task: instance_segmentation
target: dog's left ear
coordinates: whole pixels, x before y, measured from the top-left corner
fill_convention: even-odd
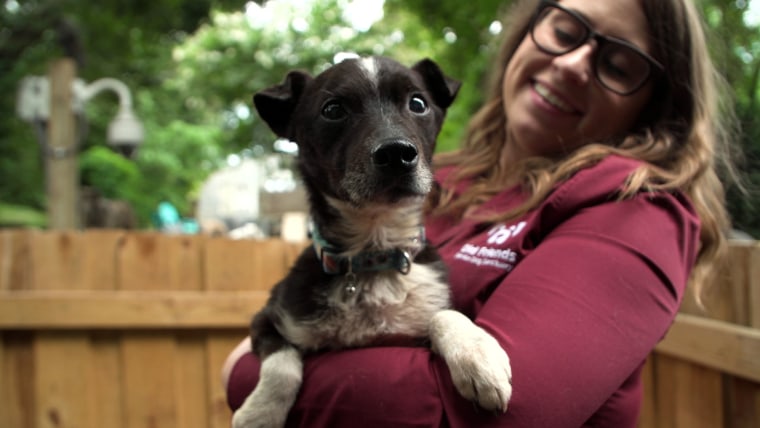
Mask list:
[[[411,68],[422,76],[428,89],[433,96],[436,104],[440,107],[445,109],[449,107],[454,100],[462,83],[446,76],[435,62],[425,57]]]
[[[255,106],[260,116],[268,125],[273,132],[280,137],[287,138],[291,137],[288,133],[288,126],[295,108],[306,85],[313,79],[308,73],[301,71],[292,71],[287,74],[285,81],[281,84],[270,87],[259,92],[254,95],[253,100]]]

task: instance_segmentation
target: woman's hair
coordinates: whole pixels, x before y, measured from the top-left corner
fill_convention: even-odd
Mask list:
[[[737,173],[731,160],[730,142],[735,130],[730,126],[735,123],[730,104],[719,96],[728,93],[710,58],[700,15],[691,0],[640,0],[647,19],[653,44],[651,54],[664,65],[666,72],[655,81],[655,94],[628,135],[613,140],[584,145],[561,159],[532,158],[510,167],[510,171],[502,171],[500,152],[506,138],[506,119],[503,108],[502,87],[503,73],[514,53],[528,32],[532,16],[538,5],[539,0],[518,0],[509,13],[503,27],[507,30],[490,78],[490,96],[471,120],[461,149],[436,156],[436,166],[458,165],[431,204],[432,212],[463,216],[468,206],[477,205],[504,189],[504,177],[520,177],[530,197],[516,209],[487,220],[502,221],[522,215],[539,205],[549,194],[555,184],[613,153],[646,161],[629,178],[620,196],[625,199],[641,191],[682,191],[692,200],[702,224],[698,257],[691,275],[692,290],[698,300],[726,250],[726,234],[730,223],[725,207],[724,189],[718,177],[719,170],[738,183]],[[470,179],[473,183],[464,193],[454,198],[453,182]]]

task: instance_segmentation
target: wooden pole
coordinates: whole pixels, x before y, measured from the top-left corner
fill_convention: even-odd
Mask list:
[[[76,64],[72,59],[64,58],[53,62],[49,70],[50,92],[50,119],[48,125],[47,144],[45,148],[46,178],[48,225],[49,229],[75,229],[80,227],[79,202],[79,188],[78,149],[76,139],[76,122],[72,106],[73,98],[72,85],[76,75]]]

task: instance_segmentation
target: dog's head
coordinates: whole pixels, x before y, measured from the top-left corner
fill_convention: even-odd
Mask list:
[[[255,94],[254,101],[258,113],[277,135],[297,143],[299,147],[299,170],[310,191],[357,206],[372,204],[394,204],[404,200],[418,199],[426,194],[432,185],[431,160],[435,145],[446,111],[456,96],[460,83],[447,77],[433,61],[426,59],[409,68],[385,57],[346,60],[333,66],[315,77],[300,71],[289,72],[284,82]]]

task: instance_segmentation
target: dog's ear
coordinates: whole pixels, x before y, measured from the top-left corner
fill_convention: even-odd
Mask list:
[[[267,123],[274,133],[280,137],[289,138],[287,134],[290,121],[295,108],[306,85],[313,79],[308,73],[301,71],[291,71],[287,75],[283,83],[268,88],[256,93],[253,98],[254,105],[262,119]]]
[[[427,58],[420,61],[411,68],[422,76],[428,89],[433,96],[436,104],[440,107],[445,109],[449,107],[455,98],[462,83],[445,75],[434,61]]]

